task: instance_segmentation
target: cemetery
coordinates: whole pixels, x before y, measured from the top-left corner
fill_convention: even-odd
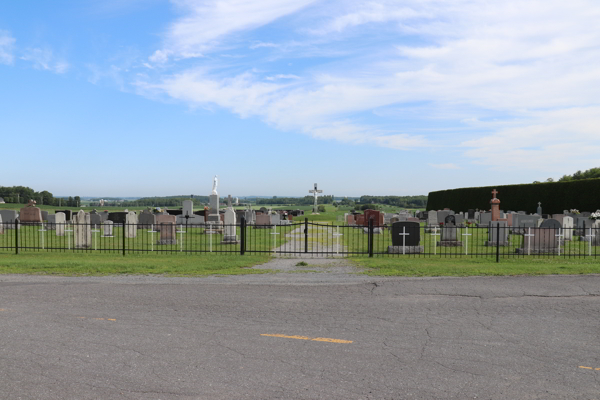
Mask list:
[[[542,202],[537,202],[534,212],[504,210],[496,188],[488,193],[488,209],[469,208],[460,212],[445,208],[440,210],[380,209],[360,210],[318,206],[318,194],[323,192],[316,184],[310,192],[314,197],[314,205],[302,208],[235,206],[235,199],[228,195],[225,205],[220,204],[215,176],[209,206],[195,211],[192,200],[183,200],[181,209],[151,208],[135,211],[90,211],[63,209],[51,211],[40,209],[33,200],[18,210],[0,209],[0,252],[11,253],[30,252],[92,252],[121,254],[146,253],[222,253],[243,254],[262,253],[278,256],[311,255],[319,257],[346,257],[355,256],[378,257],[480,257],[493,259],[527,257],[560,257],[595,258],[600,252],[600,212],[568,210],[553,214],[544,213]]]

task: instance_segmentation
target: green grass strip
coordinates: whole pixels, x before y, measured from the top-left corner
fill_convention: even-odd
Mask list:
[[[600,259],[550,259],[546,258],[532,259],[503,259],[497,264],[494,259],[427,258],[352,258],[348,259],[357,266],[365,269],[365,274],[377,276],[408,276],[412,277],[439,276],[500,276],[568,274],[572,275],[587,274],[600,274]]]
[[[270,255],[249,255],[241,256],[234,254],[157,254],[132,254],[124,257],[120,255],[94,254],[44,253],[29,253],[31,254],[10,255],[4,254],[0,255],[0,274],[22,274],[76,276],[135,275],[195,276],[228,275],[271,273],[272,270],[251,269],[251,267],[265,263],[271,259]]]

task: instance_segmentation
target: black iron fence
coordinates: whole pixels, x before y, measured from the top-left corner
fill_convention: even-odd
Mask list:
[[[45,223],[27,224],[16,221],[0,223],[0,251],[17,253],[26,252],[70,252],[131,254],[136,253],[236,253],[242,255],[249,253],[270,253],[283,256],[288,255],[309,254],[318,256],[421,257],[475,257],[496,258],[529,257],[600,258],[600,229],[596,227],[565,228],[489,226],[427,226],[423,224],[401,225],[377,225],[370,221],[368,226],[357,226],[310,222],[306,218],[304,222],[281,221],[277,224],[262,225],[248,224],[243,218],[239,224],[231,225],[221,223],[205,224],[130,224],[108,223],[99,224],[57,223]]]

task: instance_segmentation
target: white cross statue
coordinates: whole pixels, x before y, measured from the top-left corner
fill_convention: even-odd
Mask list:
[[[530,255],[531,245],[531,237],[533,237],[536,235],[532,234],[531,233],[531,227],[529,227],[528,230],[528,234],[523,235],[528,238],[528,255]]]
[[[39,229],[41,241],[41,248],[44,249],[44,240],[45,234],[43,233],[47,231],[44,226],[44,224],[42,221],[42,226],[40,230]]]
[[[90,231],[94,233],[94,249],[96,252],[97,248],[97,233],[100,232],[97,228],[97,226],[98,225],[94,224],[94,229]]]
[[[275,236],[273,236],[273,252],[276,253],[276,236],[274,235],[279,235],[278,231],[277,233],[276,231],[276,227],[277,227],[274,223],[273,228],[273,232],[270,234]]]
[[[70,233],[67,233],[68,243],[68,248],[70,251],[70,241],[71,243],[70,237],[71,239]],[[63,231],[68,232],[73,232],[73,229],[70,230],[66,229]]]
[[[337,232],[332,235],[335,237],[336,237],[336,254],[340,255],[339,254],[339,237],[344,235],[339,233],[339,224],[337,227]]]
[[[151,224],[151,230],[146,232],[151,233],[151,251],[153,251],[154,235],[154,233],[157,233],[157,231],[155,231],[153,225],[155,224]]]
[[[403,232],[398,234],[401,236],[402,236],[403,242],[402,251],[403,249],[403,255],[405,255],[405,240],[407,235],[411,235],[410,234],[405,232],[405,226],[403,226]]]
[[[562,228],[559,228],[559,233],[554,236],[558,237],[558,254],[560,257],[561,244],[561,240],[564,236],[564,234],[562,232]]]
[[[183,225],[181,223],[180,226],[180,230],[175,233],[180,235],[180,252],[184,251],[183,250],[183,237],[182,235],[186,233],[183,229]]]
[[[473,234],[469,234],[468,231],[468,225],[466,228],[466,233],[463,233],[462,236],[465,236],[465,255],[468,255],[468,236],[470,236]]]
[[[318,193],[322,193],[323,191],[317,189],[317,183],[314,184],[314,188],[313,190],[309,190],[309,193],[312,193],[314,196],[314,202],[313,209],[313,213],[318,213],[317,201]]]
[[[592,242],[593,238],[597,235],[592,235],[592,228],[589,228],[589,234],[584,237],[590,238],[589,239],[589,256],[591,256]]]
[[[440,236],[439,232],[438,234],[437,231],[438,227],[436,226],[434,226],[434,233],[431,234],[432,237],[433,235],[434,245],[434,255],[436,255],[437,247],[437,240],[435,236]]]

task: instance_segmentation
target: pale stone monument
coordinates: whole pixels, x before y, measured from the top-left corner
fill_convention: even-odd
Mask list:
[[[216,224],[220,224],[219,207],[219,197],[217,191],[218,182],[218,178],[219,177],[215,176],[213,182],[213,186],[212,191],[209,197],[209,214],[207,218],[207,222],[212,222]]]
[[[103,222],[103,237],[113,237],[113,221],[108,220]]]
[[[61,212],[57,212],[54,216],[54,224],[55,232],[56,236],[65,236],[66,217],[65,213]]]
[[[4,224],[3,226],[1,215],[0,216],[0,234],[4,234]]]
[[[131,211],[132,212],[128,212],[126,216],[124,230],[125,228],[125,234],[126,238],[136,238],[137,236],[137,230],[138,218],[135,212]]]
[[[314,184],[314,188],[313,190],[309,190],[309,193],[312,193],[314,197],[313,214],[318,214],[318,208],[317,203],[318,193],[322,193],[323,191],[317,189],[317,183]]]
[[[239,242],[236,233],[236,215],[234,210],[232,207],[228,207],[225,212],[224,221],[224,235],[221,244],[238,244]],[[228,198],[231,199],[231,197]]]
[[[87,248],[91,247],[92,243],[92,235],[91,230],[90,215],[86,213],[81,209],[73,218],[73,227],[75,244],[75,248],[81,248],[79,249]]]

